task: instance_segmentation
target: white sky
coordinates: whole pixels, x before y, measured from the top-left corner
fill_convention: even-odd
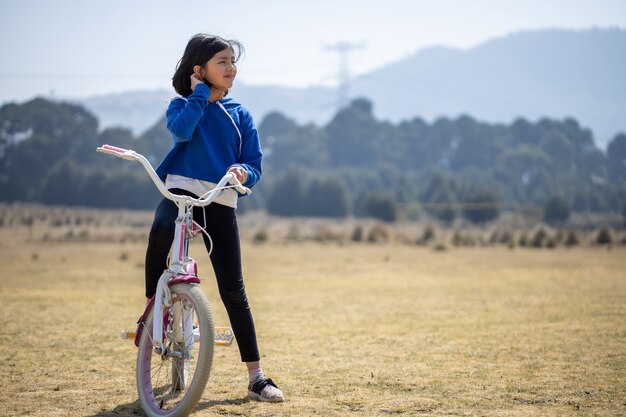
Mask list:
[[[239,80],[251,84],[273,84],[293,86],[332,85],[336,83],[338,55],[324,49],[324,45],[343,41],[366,44],[351,54],[350,69],[353,75],[361,74],[412,54],[421,48],[436,45],[468,48],[491,38],[526,29],[610,27],[626,28],[626,0],[314,0],[171,1],[155,0],[0,0],[0,103],[27,99],[37,95],[73,97],[131,90],[169,88],[174,68],[189,38],[196,32],[207,32],[238,39],[246,46],[246,53],[239,66]]]

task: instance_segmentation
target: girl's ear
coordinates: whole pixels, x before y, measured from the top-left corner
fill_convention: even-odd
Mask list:
[[[201,67],[200,65],[195,65],[193,68],[193,72],[200,78],[202,79],[202,77],[200,73]]]

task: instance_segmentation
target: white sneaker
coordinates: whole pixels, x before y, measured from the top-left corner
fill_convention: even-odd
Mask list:
[[[255,400],[269,402],[284,402],[284,397],[282,392],[270,378],[261,377],[249,384],[248,391],[248,397]]]

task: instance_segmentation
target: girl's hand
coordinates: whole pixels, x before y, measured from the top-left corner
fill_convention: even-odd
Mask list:
[[[239,166],[235,166],[230,168],[229,167],[228,172],[233,172],[242,185],[247,181],[247,171],[243,168]]]
[[[190,75],[191,85],[191,90],[194,91],[196,86],[199,84],[204,83],[204,80],[202,79],[194,73],[192,73],[191,77]]]

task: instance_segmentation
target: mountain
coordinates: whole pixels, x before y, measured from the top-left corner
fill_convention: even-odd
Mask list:
[[[163,117],[173,94],[164,89],[158,90],[146,91],[130,91],[118,93],[93,96],[88,97],[84,99],[73,99],[69,100],[83,106],[89,110],[97,116],[100,126],[104,128],[115,126],[121,126],[129,128],[136,134],[143,132],[153,126],[157,121]],[[68,100],[61,100],[67,102]]]
[[[560,30],[553,29],[520,32],[494,39],[465,50],[438,46],[419,50],[413,55],[356,78],[350,84],[351,97],[366,97],[373,101],[375,116],[395,122],[418,116],[431,121],[442,116],[451,117],[467,114],[484,121],[508,123],[520,117],[535,120],[545,117],[556,119],[572,117],[593,131],[597,144],[603,148],[616,133],[626,131],[626,63],[626,30],[618,29]],[[258,122],[272,110],[277,110],[301,122],[326,123],[335,112],[336,92],[332,89],[323,87],[295,88],[249,85],[239,82],[231,94],[248,106]],[[88,98],[80,102],[97,115],[103,126],[126,125],[137,133],[146,129],[161,118],[172,94],[160,89],[152,92],[132,92]]]
[[[273,111],[280,111],[301,122],[309,122],[324,123],[329,120],[336,110],[335,105],[335,89],[324,87],[294,88],[275,86],[265,86],[249,85],[239,81],[231,92],[231,96],[235,97],[249,108],[259,124],[265,115]],[[152,126],[163,117],[171,98],[177,96],[173,90],[160,89],[151,91],[132,91],[68,100],[84,106],[97,116],[102,127],[119,126],[129,127],[136,134],[141,133]]]
[[[608,30],[593,29],[584,31],[554,30],[522,32],[489,41],[468,50],[439,47],[424,49],[409,57],[354,80],[351,90],[354,94],[370,96],[376,104],[376,113],[381,117],[396,121],[418,115],[427,119],[465,114],[490,122],[509,122],[519,117],[531,119],[573,117],[592,129],[599,144],[604,145],[618,132],[626,129],[626,31],[614,29]]]

